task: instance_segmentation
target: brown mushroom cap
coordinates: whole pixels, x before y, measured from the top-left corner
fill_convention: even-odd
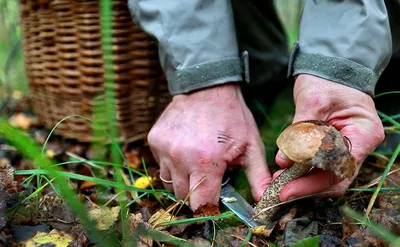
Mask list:
[[[290,159],[296,163],[305,164],[323,169],[331,172],[341,178],[350,178],[354,175],[356,164],[355,158],[350,152],[345,139],[335,127],[324,121],[311,120],[307,120],[294,123],[288,126],[279,136],[277,140],[277,145],[282,152]]]

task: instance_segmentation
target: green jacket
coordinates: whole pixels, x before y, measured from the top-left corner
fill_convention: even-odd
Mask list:
[[[185,93],[202,88],[233,81],[246,81],[251,84],[268,83],[284,68],[288,68],[288,75],[292,76],[303,73],[311,74],[355,88],[373,96],[375,86],[381,74],[386,67],[392,55],[392,32],[387,9],[384,0],[348,0],[344,1],[326,0],[305,0],[299,30],[299,38],[289,52],[285,36],[274,9],[273,0],[239,0],[129,0],[130,11],[135,22],[158,40],[160,62],[168,80],[169,90],[172,95]]]

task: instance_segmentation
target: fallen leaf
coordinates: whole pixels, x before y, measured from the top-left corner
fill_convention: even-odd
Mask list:
[[[134,185],[134,187],[141,188],[141,189],[145,189],[149,187],[151,182],[155,179],[149,176],[142,176],[135,180]]]
[[[82,190],[84,190],[89,188],[93,188],[96,184],[95,182],[89,181],[85,181],[80,185],[79,189]]]
[[[7,196],[5,191],[4,190],[0,190],[0,229],[1,229],[5,226],[7,222],[6,221],[5,213],[6,209],[6,198]]]
[[[12,93],[12,98],[16,99],[17,100],[21,100],[23,96],[23,93],[22,92],[18,90],[14,90]]]
[[[216,216],[220,215],[220,211],[217,205],[214,204],[210,202],[206,202],[208,203],[202,205],[195,210],[194,212],[194,216],[195,218],[209,216]]]
[[[257,236],[262,237],[268,238],[272,232],[273,232],[274,228],[268,228],[264,225],[260,225],[262,226],[258,226],[251,228],[252,233]]]
[[[278,230],[284,230],[287,222],[288,222],[294,219],[297,211],[297,209],[296,207],[292,207],[289,211],[290,212],[286,213],[283,217],[281,217],[278,223]]]
[[[120,207],[119,206],[115,206],[111,208],[104,206],[98,206],[91,209],[90,209],[88,213],[90,218],[96,221],[97,223],[96,228],[99,230],[108,230],[114,223],[117,219],[120,211]]]
[[[148,229],[150,228],[150,225],[146,222],[143,221],[143,218],[141,213],[136,213],[138,214],[130,214],[129,219],[130,219],[131,227],[131,231],[133,231],[133,232],[141,225]],[[137,245],[135,246],[141,247],[153,246],[153,239],[148,237],[142,236],[139,234],[134,234],[138,236],[137,241]]]
[[[47,233],[43,232],[39,232],[34,236],[31,238],[27,240],[23,246],[28,247],[37,247],[42,246],[48,244],[52,244],[56,247],[67,247],[74,239],[68,234],[55,229]]]
[[[283,236],[283,245],[286,246],[291,246],[297,243],[302,241],[304,239],[315,236],[318,234],[318,223],[315,221],[311,221],[309,217],[305,216],[302,216],[304,217],[294,219],[286,223],[286,224]]]
[[[202,247],[211,247],[212,245],[209,240],[206,239],[199,236],[195,236],[193,237],[189,239],[188,238],[188,242],[195,245],[195,246]]]
[[[170,229],[169,228],[169,233],[175,236],[176,235],[178,235],[184,232],[188,226],[189,226],[194,223],[181,223],[183,224],[172,225]],[[184,216],[179,216],[178,215],[177,220],[185,219],[188,217]]]
[[[14,182],[14,173],[15,169],[8,163],[0,163],[0,189],[4,189],[8,192],[16,192],[17,190],[17,185],[15,180]]]
[[[161,209],[152,215],[148,222],[152,227],[154,229],[159,230],[163,230],[169,226],[160,225],[162,224],[162,223],[176,220],[176,216],[173,215],[163,209]]]
[[[34,226],[26,225],[10,225],[10,230],[13,237],[16,242],[16,243],[20,243],[25,242],[33,237],[39,232],[45,233],[49,233],[51,230],[48,224],[42,223],[41,224],[33,225]]]
[[[13,127],[20,128],[26,130],[32,125],[33,120],[29,117],[27,116],[23,113],[17,113],[15,114],[9,118],[9,122]]]
[[[89,241],[88,235],[86,231],[82,225],[75,225],[77,226],[73,226],[71,230],[69,231],[71,235],[82,247],[91,246],[90,243],[90,239]]]
[[[141,164],[140,152],[138,150],[134,149],[135,150],[131,150],[125,154],[125,156],[129,164],[129,167],[133,169],[138,169]]]
[[[247,235],[249,230],[247,226],[242,226],[240,227],[226,227],[222,229],[218,229],[218,230],[215,237],[214,244],[213,246],[222,246],[239,247],[243,244],[243,240],[246,239],[246,235]],[[214,234],[211,229],[211,231],[210,235],[206,236],[208,235],[202,236],[209,240],[214,238]],[[250,245],[245,245],[246,247],[250,247]],[[262,246],[266,246],[264,245],[259,245]]]
[[[50,158],[54,158],[55,154],[55,151],[53,149],[50,149],[46,150],[46,155]]]

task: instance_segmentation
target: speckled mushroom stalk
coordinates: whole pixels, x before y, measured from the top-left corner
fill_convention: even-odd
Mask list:
[[[277,140],[277,146],[288,158],[295,162],[293,165],[283,171],[272,183],[266,190],[257,205],[255,211],[258,221],[265,225],[269,224],[275,214],[279,209],[279,207],[271,207],[280,203],[279,196],[281,191],[285,185],[294,180],[305,175],[312,167],[315,167],[329,171],[342,179],[352,177],[355,171],[355,158],[350,153],[347,141],[336,128],[324,121],[312,120],[308,120],[294,123],[286,128],[279,136]]]

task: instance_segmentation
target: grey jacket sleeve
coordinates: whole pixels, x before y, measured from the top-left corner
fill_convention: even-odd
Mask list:
[[[243,69],[242,61],[239,55],[230,0],[207,1],[201,0],[129,0],[129,6],[132,17],[136,23],[148,33],[158,39],[160,63],[168,79],[169,90],[172,95],[189,92],[193,90],[233,81],[241,81]]]
[[[290,60],[289,73],[295,75],[304,73],[317,76],[355,88],[373,96],[376,83],[391,58],[392,50],[392,41],[388,16],[384,0],[351,0],[341,1],[327,0],[311,1],[306,0],[301,19],[298,42],[293,46]]]

